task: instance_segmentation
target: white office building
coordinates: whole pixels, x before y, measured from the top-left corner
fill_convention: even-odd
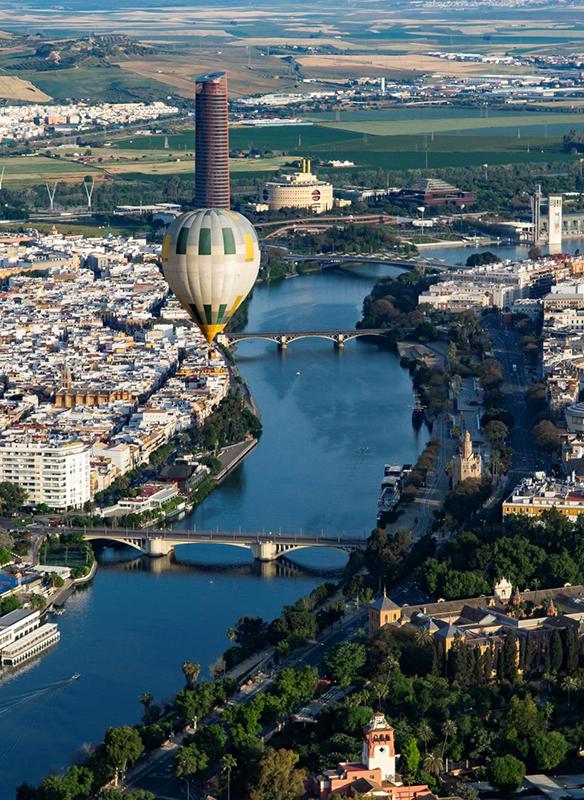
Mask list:
[[[32,504],[43,503],[54,509],[80,508],[91,498],[90,483],[90,446],[77,441],[69,442],[58,439],[36,439],[32,437],[24,437],[0,439],[0,481],[8,481],[19,485],[28,492],[28,503]]]

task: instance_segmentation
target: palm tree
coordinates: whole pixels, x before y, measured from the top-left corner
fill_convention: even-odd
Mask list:
[[[200,665],[198,662],[190,661],[185,661],[182,665],[182,671],[184,675],[186,682],[187,687],[191,689],[196,685],[200,672]]]
[[[145,712],[151,704],[153,700],[153,696],[151,692],[147,691],[140,694],[139,701],[144,707]]]
[[[444,764],[441,754],[436,750],[426,755],[424,759],[424,767],[425,771],[437,777],[438,777],[443,770]]]
[[[227,776],[227,800],[230,800],[230,781],[231,771],[237,766],[237,762],[233,755],[226,753],[221,757],[220,762],[220,766],[222,771],[226,772]]]
[[[432,643],[432,636],[427,628],[420,628],[415,634],[415,640],[418,645],[424,646],[428,645]]]
[[[571,692],[577,690],[579,687],[579,681],[575,676],[567,675],[562,679],[561,685],[561,689],[567,693],[568,699],[568,708],[570,708],[571,702]]]
[[[398,656],[394,653],[390,652],[385,658],[383,663],[383,667],[386,671],[387,675],[386,680],[389,681],[392,671],[399,666],[399,660]]]
[[[382,700],[386,698],[389,692],[389,685],[382,683],[376,683],[373,687],[374,692],[377,700],[378,707],[381,707]]]
[[[417,738],[424,744],[425,754],[427,757],[428,753],[428,742],[432,739],[433,733],[432,729],[426,720],[422,720],[419,725],[417,731]]]
[[[226,633],[227,638],[231,641],[234,641],[237,635],[235,629],[231,628],[229,628]]]
[[[443,741],[441,755],[443,759],[444,757],[446,745],[448,738],[454,736],[457,731],[457,727],[455,722],[450,719],[446,719],[442,726],[442,733],[444,737]]]

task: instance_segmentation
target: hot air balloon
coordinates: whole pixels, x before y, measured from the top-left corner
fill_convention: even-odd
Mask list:
[[[174,220],[164,238],[162,250],[162,267],[165,278],[179,301],[198,325],[209,343],[222,331],[231,317],[252,288],[258,273],[260,261],[260,250],[257,236],[251,223],[239,213],[222,209],[197,209],[183,214]]]

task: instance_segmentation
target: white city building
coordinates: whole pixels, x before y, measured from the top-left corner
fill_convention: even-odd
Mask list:
[[[6,481],[18,484],[28,492],[28,503],[43,503],[54,509],[80,508],[91,498],[90,489],[90,446],[77,441],[69,442],[61,440],[41,439],[25,436],[24,437],[0,439],[0,481]]]

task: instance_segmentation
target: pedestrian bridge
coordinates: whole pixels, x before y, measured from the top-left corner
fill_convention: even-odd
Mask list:
[[[87,541],[98,540],[125,545],[135,549],[151,557],[158,557],[166,555],[179,545],[196,544],[219,544],[244,548],[251,551],[255,559],[265,562],[274,561],[297,550],[315,547],[325,547],[337,549],[348,553],[365,548],[366,539],[353,537],[323,535],[299,534],[292,535],[281,533],[265,532],[193,531],[144,529],[140,530],[97,528],[85,528],[81,531]]]
[[[319,338],[331,341],[336,348],[343,348],[346,342],[359,337],[374,336],[387,337],[388,333],[387,329],[378,328],[374,329],[323,330],[292,331],[279,332],[244,332],[238,333],[224,332],[217,336],[218,343],[228,347],[240,341],[256,339],[274,342],[280,350],[285,349],[292,342],[308,338]]]

